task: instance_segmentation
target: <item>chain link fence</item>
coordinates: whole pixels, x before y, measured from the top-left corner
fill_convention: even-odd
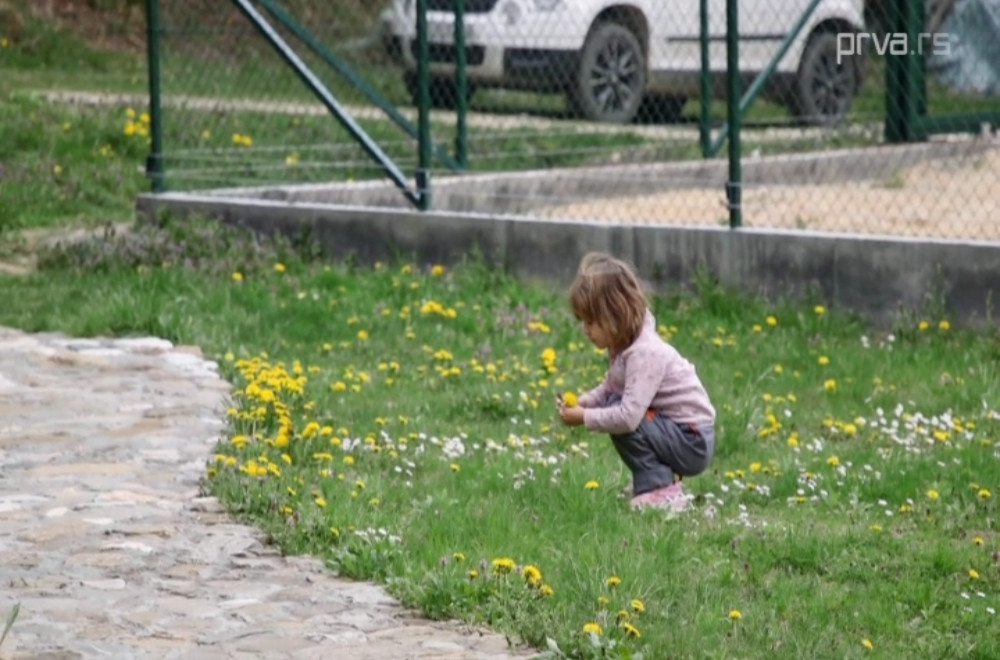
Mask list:
[[[552,185],[538,186],[516,206],[524,212],[554,219],[753,227],[1000,240],[1000,142],[1000,10],[992,0],[762,0],[638,1],[619,4],[590,0],[393,0],[379,7],[359,0],[320,4],[299,0],[149,0],[154,147],[149,167],[159,188],[190,190],[391,179],[416,206],[433,199],[434,182],[464,173],[526,172]],[[463,207],[490,212],[488,194],[467,185]],[[593,187],[557,185],[583,176],[594,177]]]

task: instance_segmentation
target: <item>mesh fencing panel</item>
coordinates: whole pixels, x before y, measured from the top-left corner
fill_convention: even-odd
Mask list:
[[[549,185],[518,189],[518,211],[553,219],[727,226],[731,218],[727,204],[727,97],[738,95],[743,110],[739,130],[743,225],[756,227],[999,240],[1000,158],[994,132],[1000,120],[1000,13],[989,0],[857,0],[739,0],[737,29],[733,31],[725,0],[648,0],[612,5],[594,0],[392,0],[379,8],[362,2],[312,3],[302,0],[250,2],[363,133],[337,120],[239,8],[239,3],[167,0],[160,3],[165,170],[171,189],[385,179],[385,168],[364,144],[368,139],[409,178],[420,168],[416,108],[426,98],[436,155],[429,164],[434,180],[458,172],[531,172]],[[488,211],[495,191],[466,186],[461,208]],[[738,75],[727,78],[727,34],[738,35]]]

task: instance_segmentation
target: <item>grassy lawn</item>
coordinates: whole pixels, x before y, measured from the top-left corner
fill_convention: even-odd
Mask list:
[[[557,392],[585,390],[603,376],[604,357],[588,344],[569,313],[562,292],[513,280],[472,260],[431,269],[401,262],[365,267],[305,259],[287,245],[257,247],[244,235],[199,223],[140,230],[128,238],[106,238],[42,254],[38,274],[0,281],[10,303],[0,307],[0,324],[78,334],[152,334],[204,347],[235,385],[227,432],[206,464],[206,486],[236,515],[259,526],[286,552],[318,554],[338,574],[381,581],[402,600],[432,616],[482,622],[543,650],[551,643],[572,657],[721,657],[860,657],[870,646],[878,657],[948,657],[959,647],[964,657],[996,657],[1000,594],[996,516],[1000,488],[999,337],[966,333],[930,312],[882,333],[816,302],[808,305],[768,304],[725,293],[704,279],[695,293],[667,293],[653,301],[662,334],[695,362],[719,410],[717,458],[708,473],[686,481],[696,506],[675,520],[660,512],[632,513],[618,492],[629,480],[607,437],[561,426],[553,403]]]

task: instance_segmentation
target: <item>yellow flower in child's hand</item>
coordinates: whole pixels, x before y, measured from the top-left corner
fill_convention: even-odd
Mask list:
[[[576,394],[572,392],[565,392],[562,398],[563,402],[566,406],[573,407],[578,404],[578,398]]]

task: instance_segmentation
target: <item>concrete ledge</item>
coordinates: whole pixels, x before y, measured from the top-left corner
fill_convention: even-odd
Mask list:
[[[477,249],[487,261],[523,278],[538,278],[562,286],[569,283],[583,254],[590,250],[605,250],[634,263],[642,276],[658,288],[689,285],[700,268],[713,273],[724,286],[759,296],[800,298],[811,292],[833,307],[852,309],[882,326],[892,323],[905,310],[918,310],[931,300],[942,302],[951,321],[975,326],[996,322],[991,318],[993,301],[1000,293],[1000,242],[939,241],[812,232],[549,221],[525,217],[331,205],[175,193],[140,195],[136,208],[141,218],[154,219],[165,213],[175,217],[198,214],[267,233],[310,234],[333,259],[353,257],[367,263],[399,257],[423,264],[456,262]]]

